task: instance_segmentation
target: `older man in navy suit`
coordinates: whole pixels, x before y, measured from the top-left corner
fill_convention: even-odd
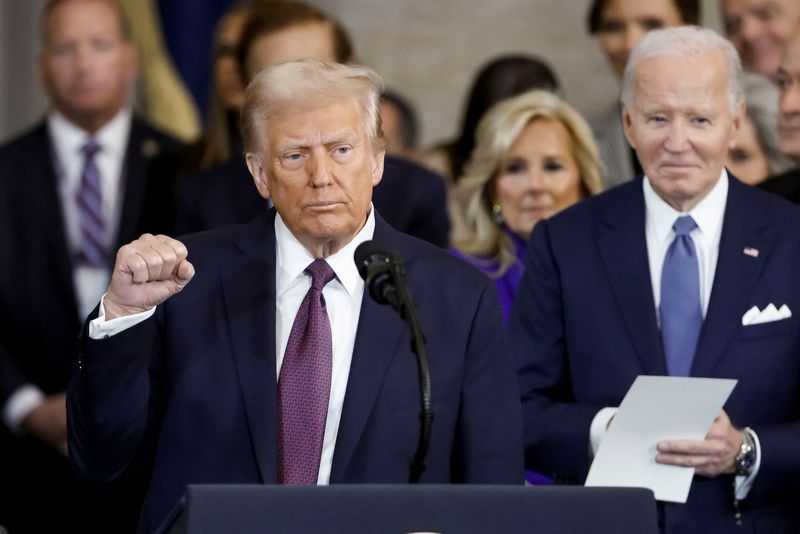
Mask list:
[[[614,411],[638,374],[736,378],[739,383],[703,440],[668,439],[658,444],[654,461],[697,469],[686,504],[663,503],[658,507],[665,532],[788,532],[800,529],[795,508],[800,491],[800,457],[795,449],[800,437],[800,331],[796,314],[800,306],[800,210],[780,199],[744,185],[724,170],[725,155],[742,116],[741,67],[733,46],[709,30],[686,27],[651,32],[633,52],[626,71],[622,97],[626,135],[639,156],[646,176],[583,203],[537,226],[531,239],[526,268],[510,323],[512,350],[517,360],[523,407],[527,465],[564,481],[582,482]]]
[[[273,200],[275,208],[248,224],[188,236],[183,243],[165,236],[146,235],[120,249],[110,287],[86,332],[81,358],[68,394],[70,454],[77,469],[88,477],[108,481],[141,462],[154,465],[139,529],[150,532],[166,519],[188,483],[247,483],[322,484],[346,482],[407,483],[409,462],[417,445],[419,398],[417,371],[404,323],[392,310],[367,298],[352,256],[357,245],[371,238],[403,255],[410,293],[416,301],[430,356],[435,418],[423,483],[521,483],[523,478],[520,406],[496,296],[490,281],[430,244],[392,230],[371,205],[372,188],[381,180],[384,153],[378,119],[379,78],[367,68],[307,60],[274,66],[260,73],[248,89],[245,110],[246,160],[260,194]]]

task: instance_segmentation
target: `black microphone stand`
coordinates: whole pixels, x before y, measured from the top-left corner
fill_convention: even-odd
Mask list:
[[[430,369],[427,354],[425,337],[422,331],[416,308],[405,283],[405,274],[402,259],[395,254],[391,254],[390,269],[397,295],[386,295],[389,302],[407,324],[411,335],[411,349],[417,357],[418,374],[420,385],[421,400],[420,421],[421,425],[418,446],[411,463],[409,483],[418,483],[422,473],[426,469],[425,460],[429,446],[433,416]]]

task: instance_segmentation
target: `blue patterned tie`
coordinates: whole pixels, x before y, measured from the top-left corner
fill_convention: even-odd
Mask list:
[[[690,216],[678,217],[672,227],[676,235],[666,254],[663,266],[661,284],[660,319],[662,339],[669,374],[673,376],[689,376],[703,320],[700,297],[698,263],[694,243],[689,233],[698,226]]]
[[[81,149],[84,156],[84,165],[78,190],[75,198],[78,210],[81,243],[78,255],[78,261],[81,265],[98,268],[106,267],[108,262],[105,241],[105,222],[103,214],[100,174],[95,162],[95,156],[101,147],[91,137]]]
[[[332,335],[322,290],[336,275],[324,259],[317,259],[304,270],[312,277],[312,283],[297,312],[287,344],[278,382],[277,461],[279,484],[317,484],[329,400],[332,368]]]

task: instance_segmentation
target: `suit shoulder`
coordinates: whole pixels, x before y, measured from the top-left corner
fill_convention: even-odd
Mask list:
[[[394,231],[391,245],[417,270],[433,280],[437,284],[453,281],[458,285],[464,287],[479,287],[490,284],[491,280],[486,275],[464,260],[441,248],[421,239]]]
[[[410,181],[421,184],[426,184],[433,187],[440,188],[444,188],[444,181],[442,177],[419,164],[398,157],[390,156],[386,156],[384,162],[384,176],[392,180],[401,180]]]
[[[47,148],[47,134],[45,122],[40,122],[35,125],[20,133],[6,142],[0,145],[0,157],[4,160],[8,158],[15,158],[19,156],[21,151],[27,151],[31,149],[40,149]]]
[[[779,226],[794,225],[800,225],[800,206],[778,194],[755,187],[744,185],[745,201],[751,204],[754,209],[758,208],[767,214],[772,221],[776,221]]]
[[[176,149],[184,145],[183,143],[170,134],[162,130],[138,116],[135,116],[132,120],[132,134],[141,137],[144,142],[149,141],[159,143],[158,150],[171,149]]]

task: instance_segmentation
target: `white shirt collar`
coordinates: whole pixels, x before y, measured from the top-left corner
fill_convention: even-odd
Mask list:
[[[130,107],[124,107],[107,123],[93,135],[67,119],[64,115],[53,109],[48,116],[48,128],[60,161],[67,161],[79,156],[82,148],[89,138],[93,137],[100,147],[102,152],[116,159],[123,156],[127,145],[132,119],[132,112]]]
[[[290,231],[281,218],[280,214],[276,214],[275,224],[277,271],[276,282],[277,296],[283,294],[315,259]],[[337,278],[350,296],[354,295],[361,279],[353,258],[355,250],[362,242],[372,239],[375,227],[374,207],[370,203],[370,211],[365,225],[350,242],[334,254],[325,259],[335,273]]]
[[[716,184],[702,200],[691,210],[687,213],[678,212],[658,195],[654,190],[647,176],[643,181],[643,189],[647,222],[652,229],[656,242],[662,244],[671,239],[674,234],[672,228],[677,217],[688,214],[692,216],[700,232],[707,236],[714,236],[719,235],[723,221],[729,185],[727,171],[723,169]]]

